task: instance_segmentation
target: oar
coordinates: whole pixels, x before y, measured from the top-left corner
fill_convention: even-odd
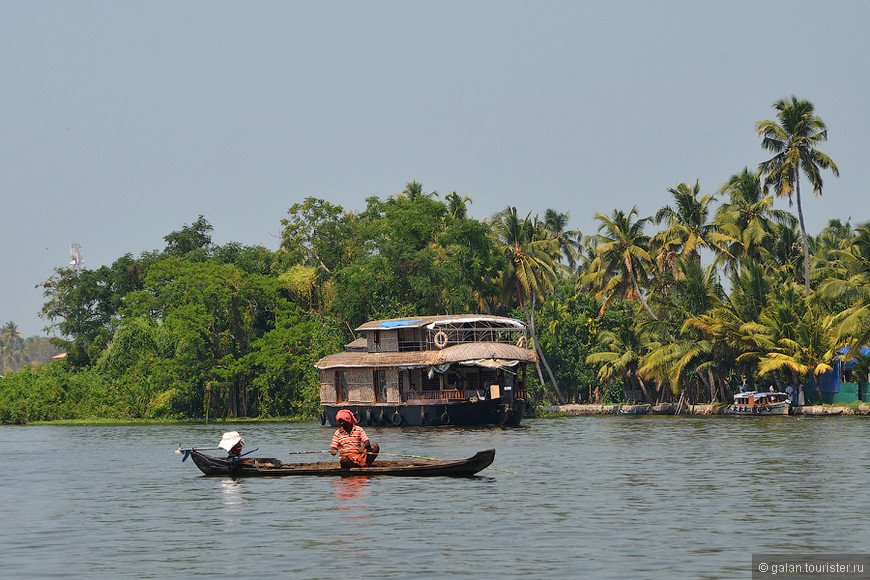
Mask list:
[[[288,453],[292,455],[295,454],[315,454],[330,453],[330,451],[314,450],[310,451],[298,451],[290,452]]]
[[[378,455],[390,456],[394,457],[413,458],[436,461],[446,461],[441,459],[435,458],[416,455],[397,454],[385,453],[379,453]],[[487,469],[513,474],[516,474],[516,472],[495,468],[489,467],[484,468]]]

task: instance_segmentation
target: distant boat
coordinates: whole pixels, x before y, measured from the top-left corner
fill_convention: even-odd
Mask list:
[[[366,335],[348,344],[342,352],[325,357],[314,365],[320,371],[321,424],[337,425],[335,414],[342,409],[351,410],[360,425],[397,426],[478,425],[519,425],[527,406],[527,366],[538,361],[535,352],[526,347],[526,324],[516,319],[490,315],[466,314],[389,319],[367,322],[355,330]]]
[[[768,392],[762,391],[740,392],[734,396],[734,402],[727,409],[727,413],[733,415],[789,415],[792,411],[792,404],[790,395],[784,392],[772,391]]]

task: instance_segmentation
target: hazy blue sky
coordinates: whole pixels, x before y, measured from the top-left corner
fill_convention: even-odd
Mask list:
[[[471,196],[470,215],[481,219],[511,205],[524,215],[552,208],[571,214],[571,226],[586,234],[595,232],[594,213],[637,207],[646,216],[672,200],[667,188],[699,179],[703,193],[712,193],[732,175],[767,158],[754,127],[759,120],[775,118],[772,102],[795,95],[812,102],[829,129],[829,141],[819,148],[839,163],[841,178],[826,172],[823,198],[804,195],[807,229],[816,235],[830,218],[851,219],[853,225],[870,221],[866,190],[868,116],[870,2],[648,0],[633,2],[402,1],[398,2],[74,1],[0,0],[0,187],[3,203],[0,300],[0,324],[12,319],[25,336],[41,333],[42,292],[34,287],[69,262],[69,244],[82,244],[86,268],[108,265],[124,254],[164,249],[164,236],[203,216],[214,226],[213,240],[277,248],[282,220],[291,206],[311,195],[359,211],[368,196],[389,197],[415,179],[428,191]]]

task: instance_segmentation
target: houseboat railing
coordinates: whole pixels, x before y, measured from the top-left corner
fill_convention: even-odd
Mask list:
[[[483,398],[487,398],[487,391],[482,389],[474,389],[462,390],[450,389],[448,390],[425,390],[421,392],[413,392],[403,395],[403,401],[414,400],[461,400],[474,397]],[[513,387],[513,396],[517,399],[523,399],[527,398],[527,392],[525,388],[521,388]]]
[[[524,345],[526,341],[525,335],[522,331],[488,330],[484,331],[476,330],[450,329],[442,329],[435,331],[427,331],[425,338],[421,341],[417,340],[400,340],[398,346],[400,352],[427,350],[436,350],[450,346],[483,342],[489,342],[516,345]]]

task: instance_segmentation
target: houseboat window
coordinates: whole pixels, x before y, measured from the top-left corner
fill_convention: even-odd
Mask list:
[[[376,330],[374,333],[374,335],[373,340],[374,344],[379,345],[380,341],[380,331]]]
[[[387,401],[387,389],[386,370],[380,370],[378,371],[373,371],[373,383],[375,398],[375,402],[381,403]]]
[[[336,403],[344,402],[348,400],[348,396],[347,375],[346,371],[336,371],[335,376]]]

